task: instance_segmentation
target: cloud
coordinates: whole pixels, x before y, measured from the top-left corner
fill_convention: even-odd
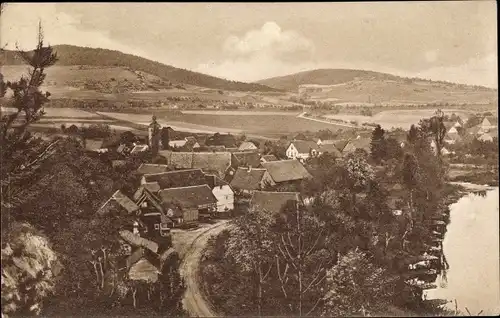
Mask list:
[[[108,31],[87,29],[82,28],[80,18],[68,14],[57,9],[55,4],[9,4],[2,15],[2,23],[0,24],[1,42],[2,47],[9,49],[15,49],[18,42],[20,48],[25,49],[31,49],[36,46],[38,21],[42,21],[45,42],[50,45],[65,44],[117,50],[127,53],[147,57],[147,53],[139,49],[121,43],[111,38]]]
[[[460,65],[452,66],[433,67],[411,75],[413,76],[435,80],[441,80],[473,85],[481,85],[496,88],[498,87],[497,68],[497,58],[496,53],[491,53],[484,57],[475,57],[468,60],[467,62]]]
[[[282,30],[280,26],[274,22],[266,22],[260,29],[250,30],[240,37],[233,35],[227,38],[222,45],[222,54],[225,56],[220,60],[216,61],[212,61],[198,65],[196,71],[234,80],[249,81],[253,81],[269,77],[288,74],[301,71],[308,70],[316,64],[313,61],[315,50],[314,44],[307,38],[293,30]]]

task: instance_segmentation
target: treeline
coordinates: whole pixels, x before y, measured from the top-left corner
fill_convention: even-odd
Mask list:
[[[36,315],[59,316],[136,315],[153,316],[157,315],[176,316],[183,314],[181,301],[184,285],[178,271],[179,261],[177,254],[173,252],[159,273],[160,279],[155,282],[142,282],[130,279],[124,263],[127,255],[120,243],[118,230],[131,221],[127,217],[112,215],[104,218],[96,215],[98,208],[118,189],[131,197],[139,184],[139,177],[133,173],[142,161],[154,159],[149,152],[129,157],[121,167],[114,169],[110,157],[86,153],[79,140],[71,138],[58,138],[47,141],[33,135],[27,129],[43,115],[43,107],[48,101],[50,94],[39,89],[45,78],[44,70],[58,62],[52,48],[43,45],[43,35],[40,27],[37,47],[33,53],[19,52],[19,56],[31,67],[30,77],[7,83],[0,81],[1,95],[5,95],[8,90],[12,91],[11,105],[19,111],[3,116],[0,125],[0,136],[2,148],[0,155],[2,250],[2,317]],[[171,241],[166,240],[158,246],[160,251],[171,247]]]
[[[260,84],[231,81],[175,67],[167,65],[140,57],[111,50],[96,48],[81,47],[68,45],[58,45],[53,47],[57,53],[59,60],[57,65],[82,65],[112,67],[121,66],[126,67],[134,71],[140,71],[155,75],[167,81],[204,87],[218,89],[242,91],[277,91],[276,89]],[[0,55],[0,63],[3,65],[16,65],[24,63],[15,51],[3,50]]]

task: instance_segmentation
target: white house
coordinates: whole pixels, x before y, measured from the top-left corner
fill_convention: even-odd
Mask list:
[[[172,148],[179,148],[184,146],[187,142],[187,140],[186,139],[183,139],[179,140],[170,140],[169,142],[169,146]]]
[[[318,145],[315,141],[311,141],[296,140],[291,142],[287,148],[286,153],[287,158],[292,159],[297,159],[304,160],[312,156],[317,156],[319,153],[318,149]]]
[[[487,132],[491,129],[497,128],[498,124],[498,117],[492,116],[485,116],[481,124],[481,128],[486,132]]]
[[[206,175],[207,183],[212,190],[213,194],[217,200],[217,205],[216,212],[221,213],[232,211],[234,208],[234,192],[227,182],[226,182],[214,175]]]

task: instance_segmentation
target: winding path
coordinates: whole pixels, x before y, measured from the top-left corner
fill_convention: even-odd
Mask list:
[[[200,281],[199,268],[202,253],[210,237],[218,234],[229,227],[230,225],[228,221],[223,221],[207,229],[194,239],[187,251],[183,259],[180,269],[180,273],[185,280],[186,286],[183,302],[184,307],[191,317],[216,317],[218,316],[213,309],[210,303],[206,299],[203,294]]]

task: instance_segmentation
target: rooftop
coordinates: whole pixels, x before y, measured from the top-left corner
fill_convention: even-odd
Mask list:
[[[266,172],[266,169],[244,168],[240,167],[235,171],[234,176],[230,183],[231,187],[236,189],[247,190],[255,190],[260,189],[261,182]]]
[[[147,183],[151,183],[154,182],[158,184],[161,189],[173,188],[207,184],[206,183],[205,176],[201,169],[187,169],[185,170],[181,170],[171,171],[154,174],[148,174],[144,175],[144,178]]]
[[[201,185],[185,187],[173,188],[160,190],[159,195],[163,202],[177,202],[183,207],[197,207],[201,205],[209,204],[213,204],[217,202],[217,201],[211,190],[207,184]]]
[[[169,169],[168,165],[154,164],[142,163],[137,170],[138,173],[142,175],[147,174],[152,174],[165,172],[169,171]]]
[[[283,182],[288,181],[299,180],[311,177],[311,175],[303,165],[297,160],[283,160],[279,161],[268,162],[262,163],[262,167],[266,169],[269,173],[272,179],[276,182]]]

